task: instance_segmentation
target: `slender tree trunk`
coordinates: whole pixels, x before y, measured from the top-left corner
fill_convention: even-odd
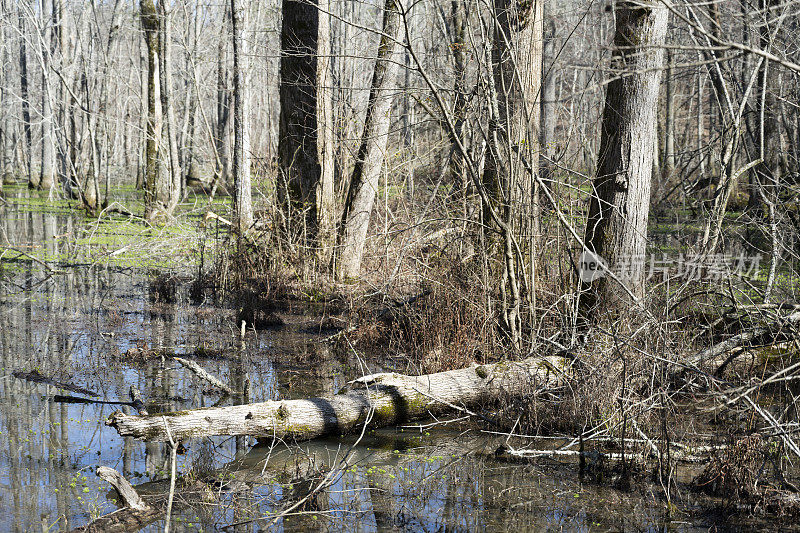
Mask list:
[[[666,65],[665,102],[666,106],[665,113],[664,131],[663,154],[664,154],[662,171],[667,179],[671,178],[675,171],[675,105],[676,101],[675,88],[675,81],[673,77],[672,65],[673,61],[671,52],[667,49],[666,54]]]
[[[147,117],[145,135],[145,219],[152,220],[160,210],[165,210],[168,199],[168,192],[164,188],[163,180],[161,176],[161,158],[162,116],[160,93],[159,68],[159,23],[158,14],[153,0],[140,0],[140,11],[147,49]]]
[[[4,118],[0,126],[0,193],[4,184],[13,184],[15,180],[14,173],[12,128],[14,123],[11,93],[11,84],[13,77],[11,73],[11,56],[12,30],[4,24],[0,30],[0,37],[3,41],[4,45],[0,54],[0,114]],[[4,13],[11,13],[9,0],[2,0],[1,4]]]
[[[611,271],[627,286],[635,297],[644,295],[644,259],[648,220],[656,119],[668,13],[666,7],[656,2],[633,5],[619,0],[616,5],[616,24],[612,62],[620,76],[608,85],[603,114],[600,150],[585,235],[586,250],[600,257]],[[592,280],[583,278],[580,306],[584,317],[595,318],[600,310],[612,310],[619,304],[629,303],[627,295],[607,276]]]
[[[147,49],[143,50],[140,49],[139,59],[140,73],[140,110],[139,131],[144,133],[140,135],[139,150],[137,153],[137,171],[136,188],[144,191],[145,197],[147,194],[147,177],[146,152],[147,140],[146,135],[148,120],[148,107],[149,103],[148,92],[149,81],[148,68],[148,56]]]
[[[197,136],[197,128],[200,110],[202,103],[200,93],[194,82],[194,77],[196,76],[195,67],[192,67],[191,77],[186,81],[187,101],[187,121],[183,144],[184,154],[182,163],[184,168],[183,191],[184,199],[187,193],[186,185],[190,182],[198,182],[200,178],[200,171],[195,151],[198,147]],[[196,9],[192,23],[192,47],[186,50],[186,66],[196,65],[198,61],[198,46],[200,27],[199,19],[200,11]]]
[[[553,178],[553,167],[551,162],[557,155],[556,127],[558,119],[558,104],[556,92],[556,85],[557,71],[555,67],[557,48],[555,23],[551,16],[545,15],[543,42],[543,76],[541,106],[541,149],[544,156],[541,166],[541,175],[547,185]]]
[[[452,43],[451,47],[454,66],[453,102],[455,134],[464,139],[466,96],[465,84],[466,78],[466,23],[467,15],[463,0],[451,0]],[[466,202],[467,187],[468,181],[465,169],[467,165],[459,151],[454,151],[450,161],[450,171],[452,176],[461,187],[464,197],[462,201]],[[455,144],[456,140],[451,138],[451,144]]]
[[[39,175],[34,173],[34,163],[32,139],[29,90],[28,77],[28,69],[26,39],[27,34],[24,21],[24,14],[21,4],[18,8],[18,19],[20,35],[19,44],[20,88],[24,134],[26,146],[27,166],[28,181],[29,187],[35,188],[38,187]]]
[[[317,133],[317,155],[320,169],[319,182],[316,189],[317,239],[320,258],[324,264],[330,261],[336,237],[335,224],[336,212],[334,182],[335,178],[334,149],[333,84],[331,69],[331,39],[330,0],[317,0],[319,21],[318,23],[316,79],[317,94],[316,111]]]
[[[228,72],[226,64],[227,38],[225,37],[226,31],[226,24],[222,24],[222,30],[219,40],[217,54],[217,114],[215,143],[218,157],[214,180],[212,187],[212,194],[214,193],[217,185],[220,181],[224,184],[229,183],[229,152],[227,134],[230,117],[230,95],[228,81]],[[223,20],[228,21],[228,10],[224,9]]]
[[[382,35],[372,80],[363,135],[349,187],[340,229],[336,274],[338,279],[357,278],[360,273],[370,218],[378,187],[378,182],[383,164],[391,117],[392,89],[395,85],[397,72],[396,55],[401,28],[400,10],[405,10],[403,0],[386,0],[383,16]]]
[[[237,227],[242,234],[251,227],[253,223],[252,201],[251,194],[251,182],[250,119],[250,110],[248,76],[248,48],[245,36],[247,13],[247,3],[243,0],[231,0],[232,25],[233,29],[233,57],[234,67],[233,71],[234,93],[234,156],[233,160],[235,188],[234,206]]]
[[[757,157],[763,161],[755,167],[754,177],[756,182],[751,184],[749,206],[758,210],[765,203],[769,205],[777,200],[777,188],[780,175],[780,149],[779,145],[780,125],[777,116],[780,104],[775,97],[774,89],[780,86],[775,83],[776,74],[769,71],[772,65],[768,60],[764,60],[761,64],[758,76],[755,98],[755,140]],[[761,21],[759,28],[758,46],[763,50],[770,50],[772,45],[771,27],[766,20],[767,15],[774,4],[774,0],[760,0],[759,7],[765,19]]]
[[[42,21],[42,42],[40,42],[43,67],[42,72],[42,137],[40,174],[38,187],[43,190],[47,190],[51,200],[56,181],[55,176],[56,172],[55,145],[55,127],[53,107],[55,87],[51,80],[51,70],[56,39],[55,30],[51,33],[43,30],[47,26],[44,11],[44,4],[40,14]],[[51,14],[55,29],[57,27],[57,20],[56,3],[53,1]]]
[[[172,70],[171,37],[171,12],[167,11],[165,0],[160,0],[159,5],[160,29],[161,61],[160,66],[161,74],[161,105],[165,117],[168,154],[169,184],[169,193],[167,203],[169,212],[172,212],[179,202],[182,196],[182,185],[183,179],[178,152],[177,129],[172,94],[173,89]]]

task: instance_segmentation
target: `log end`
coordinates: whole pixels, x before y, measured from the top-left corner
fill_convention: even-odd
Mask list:
[[[124,507],[128,507],[140,511],[147,511],[151,507],[145,503],[134,488],[127,479],[125,479],[117,470],[103,466],[98,466],[96,470],[97,476],[110,484],[117,492],[121,498]]]

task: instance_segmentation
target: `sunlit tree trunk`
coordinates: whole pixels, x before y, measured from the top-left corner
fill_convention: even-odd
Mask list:
[[[40,189],[48,191],[51,200],[56,182],[56,164],[54,106],[56,89],[51,72],[58,40],[58,24],[59,10],[57,0],[52,0],[51,5],[51,21],[47,20],[45,9],[46,2],[42,2],[40,14],[41,25],[40,42],[39,42],[42,66],[41,89],[42,115],[41,119],[42,135],[40,177],[38,185]]]
[[[316,188],[317,241],[321,260],[326,263],[330,260],[336,236],[335,229],[335,219],[336,213],[334,183],[335,176],[334,161],[334,144],[333,83],[331,71],[331,39],[330,0],[317,0],[319,19],[318,23],[316,80],[317,94],[316,110],[317,128],[317,155],[319,163],[319,181]]]
[[[234,68],[233,72],[234,92],[234,156],[233,160],[235,189],[234,206],[237,226],[240,232],[244,232],[252,226],[253,220],[251,186],[250,111],[248,77],[248,48],[245,36],[247,13],[247,3],[243,0],[231,0],[233,35],[233,56]]]
[[[484,205],[484,212],[496,207],[505,224],[498,228],[502,241],[499,251],[503,266],[501,286],[503,322],[516,346],[520,340],[522,328],[521,305],[523,296],[521,277],[527,277],[528,284],[535,283],[534,249],[538,223],[538,188],[535,181],[539,171],[540,102],[543,35],[542,0],[524,3],[513,0],[495,0],[495,22],[492,51],[492,84],[490,88],[490,113],[488,150],[483,182],[497,202],[495,207]],[[529,298],[533,298],[533,291],[528,291]]]
[[[160,58],[161,103],[166,125],[166,137],[168,152],[169,185],[168,210],[172,211],[181,199],[183,178],[178,154],[177,127],[174,110],[172,70],[171,37],[171,12],[167,10],[165,0],[160,0],[158,8],[161,25],[159,39],[161,47]]]
[[[157,11],[153,0],[140,0],[140,12],[147,50],[147,119],[145,132],[145,219],[152,220],[159,210],[166,207],[165,201],[168,197],[161,174],[161,157],[162,117],[160,93],[159,68],[159,23]]]
[[[0,52],[0,114],[3,118],[0,128],[0,192],[3,185],[14,183],[13,140],[12,130],[14,125],[13,116],[12,91],[11,91],[13,76],[11,72],[11,58],[12,30],[4,24],[0,30],[0,36],[5,44]],[[0,5],[5,13],[10,13],[10,0],[2,0]]]
[[[658,103],[668,12],[664,5],[654,2],[635,4],[619,1],[616,5],[616,25],[612,63],[617,73],[608,86],[603,114],[600,149],[585,233],[586,250],[599,256],[636,297],[644,296],[645,252]],[[606,276],[583,283],[580,303],[583,316],[594,319],[600,311],[607,311],[629,302],[629,297],[615,281]]]
[[[27,163],[27,171],[29,187],[38,187],[39,175],[34,173],[34,163],[32,139],[30,107],[30,99],[28,83],[28,70],[26,37],[27,33],[24,21],[24,14],[22,5],[18,5],[18,21],[20,34],[19,43],[20,91],[22,110],[22,117],[26,147]]]
[[[364,252],[371,213],[378,188],[378,181],[383,165],[391,117],[392,89],[396,82],[397,68],[396,55],[401,27],[401,11],[404,7],[400,0],[386,0],[383,16],[382,34],[372,80],[364,129],[362,140],[350,182],[340,229],[336,273],[338,279],[357,278],[360,274],[361,264]]]

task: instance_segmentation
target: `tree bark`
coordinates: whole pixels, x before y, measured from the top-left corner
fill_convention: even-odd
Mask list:
[[[541,105],[541,120],[542,126],[540,140],[541,151],[545,158],[540,164],[542,180],[549,186],[554,174],[551,161],[557,157],[556,128],[558,120],[558,104],[556,90],[556,83],[557,71],[555,67],[557,48],[555,23],[551,15],[545,14],[543,37],[543,75]]]
[[[516,347],[519,343],[522,332],[521,305],[522,301],[521,276],[534,283],[535,274],[534,259],[535,237],[538,225],[538,190],[535,179],[539,171],[540,101],[543,39],[542,0],[523,3],[516,0],[495,0],[495,23],[492,50],[493,84],[490,88],[489,148],[484,173],[484,183],[495,199],[505,225],[498,230],[503,240],[501,249],[503,268],[501,288],[503,304],[502,314],[504,325]],[[484,212],[488,211],[493,206],[484,206]]]
[[[333,80],[331,70],[331,39],[330,0],[317,0],[319,21],[318,22],[316,84],[317,94],[316,111],[317,133],[317,155],[319,163],[319,181],[316,187],[316,210],[317,242],[319,249],[319,257],[323,263],[328,263],[332,255],[336,237],[335,226],[336,209],[334,183],[335,177],[334,152]]]
[[[245,37],[247,14],[247,3],[243,0],[231,0],[232,25],[233,29],[233,57],[234,67],[233,71],[234,91],[234,155],[233,159],[235,190],[234,205],[235,223],[242,234],[253,225],[251,187],[250,111],[248,73],[248,46]]]
[[[658,102],[668,16],[666,7],[655,2],[636,5],[618,0],[616,10],[615,48],[612,61],[619,76],[608,85],[602,122],[601,143],[585,235],[586,250],[603,259],[607,268],[626,284],[634,296],[641,297],[644,293],[645,252]],[[628,303],[628,294],[606,276],[582,282],[580,304],[584,318],[595,318],[598,311],[612,309],[618,305]]]
[[[336,269],[336,275],[339,280],[359,277],[370,219],[377,191],[379,177],[383,165],[391,118],[391,107],[393,96],[390,91],[396,83],[397,68],[396,55],[401,28],[400,9],[405,10],[403,0],[386,0],[383,16],[382,35],[372,80],[363,135],[357,158],[351,178],[339,233],[339,245]]]
[[[153,0],[140,0],[140,12],[142,25],[144,32],[147,50],[147,119],[145,131],[145,218],[150,221],[156,216],[159,210],[165,209],[168,192],[164,187],[161,170],[162,111],[161,106],[159,72],[159,19]]]
[[[390,425],[453,410],[469,409],[508,395],[534,394],[538,391],[555,385],[568,369],[568,361],[559,357],[533,357],[518,363],[508,362],[478,366],[420,376],[409,376],[393,373],[376,374],[355,380],[348,391],[331,397],[276,401],[216,408],[207,408],[145,416],[131,416],[118,411],[111,414],[106,424],[115,428],[121,436],[130,436],[142,440],[168,440],[166,427],[174,439],[220,435],[249,435],[258,437],[307,439],[349,432],[366,423],[372,428]]]
[[[672,68],[673,61],[671,51],[666,51],[666,68],[665,101],[666,107],[665,111],[663,155],[662,171],[666,179],[671,179],[675,171],[675,107],[676,99],[674,74]]]
[[[177,126],[175,117],[172,90],[173,92],[171,40],[171,12],[167,11],[165,0],[161,0],[158,5],[160,21],[160,43],[161,49],[160,53],[161,87],[160,92],[162,108],[165,117],[169,167],[169,195],[167,201],[168,211],[172,212],[181,199],[183,178],[178,153]]]
[[[18,6],[18,19],[20,35],[19,44],[20,90],[23,126],[26,146],[28,182],[29,186],[33,188],[38,187],[39,176],[33,172],[33,149],[32,140],[28,75],[28,69],[26,39],[26,32],[23,9],[21,5]]]
[[[3,121],[0,125],[0,193],[4,184],[12,184],[14,181],[12,129],[14,124],[12,117],[11,81],[13,77],[11,71],[11,42],[12,30],[5,25],[0,30],[0,37],[5,43],[0,54],[0,59],[3,63],[0,67],[0,113],[3,117]],[[2,8],[4,12],[10,13],[10,6],[8,0],[2,0]]]
[[[278,147],[282,178],[279,194],[289,224],[299,221],[297,215],[304,216],[306,220],[299,219],[307,230],[307,236],[317,241],[322,259],[329,258],[335,237],[335,213],[334,196],[332,84],[330,68],[330,0],[318,0],[310,2],[295,0],[282,0],[283,16],[281,36],[279,147]]]
[[[230,95],[228,79],[228,71],[226,65],[226,26],[223,22],[218,44],[217,59],[217,115],[215,139],[217,158],[217,165],[215,169],[214,183],[211,188],[213,192],[216,188],[219,181],[226,185],[230,182],[230,172],[229,141],[227,133],[229,128],[230,114]],[[227,10],[223,10],[223,20],[228,21]]]
[[[55,151],[55,124],[53,115],[54,89],[51,79],[50,71],[52,59],[52,40],[49,44],[46,38],[47,32],[43,32],[42,36],[43,42],[40,43],[43,63],[42,76],[42,132],[41,163],[38,188],[49,191],[51,199],[55,181],[56,168]]]

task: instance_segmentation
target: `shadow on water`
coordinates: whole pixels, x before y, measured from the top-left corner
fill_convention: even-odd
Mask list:
[[[196,358],[204,368],[241,392],[243,402],[331,394],[364,371],[381,371],[380,365],[331,349],[311,327],[318,317],[288,316],[284,328],[249,332],[241,344],[234,310],[218,306],[209,300],[190,305],[187,282],[177,283],[169,303],[153,297],[155,278],[145,270],[97,265],[64,267],[58,275],[42,263],[16,255],[0,264],[0,531],[67,530],[115,509],[105,484],[93,474],[99,464],[117,469],[143,490],[163,490],[170,454],[163,443],[141,443],[121,436],[103,423],[113,410],[131,411],[127,405],[59,402],[55,396],[71,394],[58,384],[95,392],[102,401],[127,401],[131,384],[139,388],[151,412],[215,405],[221,397],[167,356],[174,354]],[[217,530],[236,523],[226,531],[297,530],[381,531],[386,530],[440,531],[633,530],[706,530],[710,525],[702,518],[667,521],[658,491],[632,494],[578,482],[576,465],[545,460],[537,464],[512,464],[495,459],[498,439],[481,433],[433,429],[371,432],[350,452],[347,468],[294,514],[273,524],[269,516],[302,498],[343,456],[356,437],[267,447],[247,438],[212,438],[187,443],[187,452],[179,457],[178,472],[215,479],[205,501],[176,506],[173,531]],[[21,210],[0,206],[0,237],[7,247],[27,251],[44,249],[49,257],[57,257],[71,245],[68,237],[84,222],[76,213]],[[155,522],[147,530],[163,530],[163,523]],[[26,375],[43,375],[47,380],[24,379]]]

